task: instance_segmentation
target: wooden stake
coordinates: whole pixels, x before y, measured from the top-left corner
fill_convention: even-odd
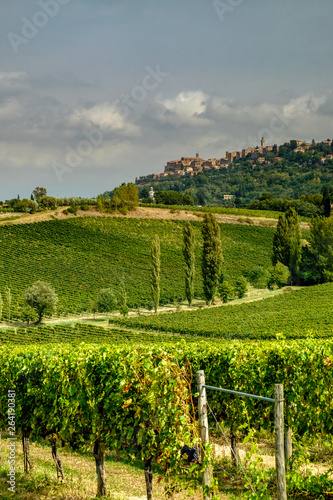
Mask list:
[[[34,467],[33,461],[30,457],[30,446],[29,435],[30,434],[23,430],[22,435],[23,456],[24,458],[24,471],[25,473],[29,473]]]
[[[277,500],[287,500],[285,465],[284,442],[284,404],[283,406],[284,397],[283,384],[275,384],[275,442],[276,462],[277,484]]]
[[[204,456],[204,445],[209,444],[208,420],[207,413],[207,408],[206,393],[204,385],[205,385],[205,376],[203,370],[199,370],[197,373],[197,380],[199,396],[198,399],[198,407],[199,421],[201,441],[201,460]],[[207,467],[203,473],[203,485],[204,493],[208,486],[210,491],[211,481],[211,470]],[[204,494],[204,500],[211,500],[211,494]]]
[[[285,439],[284,443],[285,449],[285,456],[286,468],[288,464],[288,462],[292,456],[292,429],[289,427],[288,427],[285,434]]]

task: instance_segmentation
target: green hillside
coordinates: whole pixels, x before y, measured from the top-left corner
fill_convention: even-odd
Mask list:
[[[147,306],[150,301],[150,247],[154,234],[158,234],[161,240],[162,277],[161,282],[161,303],[166,303],[183,297],[183,276],[182,231],[184,222],[178,221],[98,217],[94,218],[85,217],[27,224],[0,226],[0,288],[3,298],[6,286],[10,287],[13,296],[12,307],[12,318],[23,303],[24,290],[36,280],[41,279],[50,282],[59,296],[58,312],[78,312],[87,310],[101,288],[110,286],[118,288],[121,280],[125,277],[129,306]],[[270,228],[225,224],[221,224],[221,235],[224,252],[226,280],[233,280],[259,262],[268,269],[270,265],[270,257],[274,229]],[[200,270],[201,222],[193,222],[198,246],[196,251],[198,275],[195,295],[202,296]]]
[[[175,332],[190,335],[197,335],[207,337],[250,339],[275,339],[277,334],[281,334],[288,338],[303,338],[312,334],[316,337],[331,337],[333,333],[333,282],[327,284],[304,288],[300,290],[289,292],[267,299],[239,305],[218,307],[201,310],[180,312],[172,314],[161,314],[157,316],[140,317],[124,320],[111,320],[127,327],[142,328],[167,332]]]

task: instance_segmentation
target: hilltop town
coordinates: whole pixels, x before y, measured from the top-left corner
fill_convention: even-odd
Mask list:
[[[206,160],[200,157],[198,152],[195,157],[181,157],[181,159],[168,161],[162,173],[155,173],[142,176],[136,177],[135,181],[137,185],[148,183],[152,181],[167,179],[169,177],[176,178],[180,178],[184,176],[188,177],[192,177],[206,170],[218,170],[226,168],[235,162],[240,159],[247,159],[253,164],[271,163],[276,164],[284,159],[278,156],[279,151],[281,146],[275,144],[266,146],[264,137],[262,137],[260,146],[244,148],[240,151],[226,152],[225,158],[211,158]],[[292,147],[294,153],[304,153],[313,146],[313,143],[299,140],[292,140],[282,145]],[[323,163],[328,159],[333,159],[333,154],[327,154],[321,158]],[[332,146],[332,141],[326,140],[319,143],[325,146]]]

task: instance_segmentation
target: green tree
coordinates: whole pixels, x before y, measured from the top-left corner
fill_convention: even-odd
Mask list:
[[[249,271],[248,275],[248,279],[251,285],[257,289],[266,288],[267,282],[267,271],[260,265],[256,265]]]
[[[34,197],[37,202],[40,198],[41,198],[47,195],[47,191],[46,188],[42,187],[37,187],[33,190],[32,194]]]
[[[123,278],[120,283],[119,296],[119,301],[118,299],[120,313],[125,317],[129,314],[129,309],[127,305],[127,294],[125,282],[125,278]]]
[[[5,293],[6,301],[6,305],[7,317],[8,323],[10,323],[11,317],[11,308],[12,298],[11,289],[8,287],[6,287]]]
[[[37,315],[36,310],[29,306],[25,306],[22,311],[21,316],[22,321],[27,323],[27,325],[28,327],[30,323],[36,321],[37,319]]]
[[[31,287],[26,290],[25,295],[25,301],[27,305],[33,308],[37,312],[38,318],[37,324],[40,324],[44,315],[47,314],[51,314],[56,311],[56,306],[58,298],[54,290],[49,283],[42,281],[36,281]]]
[[[328,187],[325,187],[322,194],[323,195],[322,200],[322,206],[323,212],[325,217],[330,217],[331,213],[331,206],[330,193]]]
[[[290,272],[287,266],[286,266],[280,262],[277,262],[277,263],[273,268],[270,273],[270,275],[268,281],[268,287],[272,289],[275,285],[278,289],[289,283],[290,277]]]
[[[242,276],[236,280],[235,287],[235,291],[238,297],[239,298],[243,298],[248,289],[247,283],[246,279]]]
[[[195,264],[195,252],[194,254],[195,243],[194,232],[191,224],[188,221],[184,228],[183,232],[184,240],[184,244],[183,253],[185,261],[185,294],[188,301],[190,307],[191,307],[194,295]]]
[[[223,257],[219,226],[214,215],[210,213],[205,213],[202,229],[203,242],[202,261],[202,271],[204,295],[209,306],[214,301],[221,273],[223,261]]]
[[[273,254],[272,258],[273,266],[280,262],[289,268],[291,279],[292,280],[296,279],[300,261],[301,259],[301,253],[302,249],[300,225],[298,215],[294,209],[289,207],[285,214],[281,214],[279,218],[277,228],[273,240]]]
[[[333,217],[325,218],[327,217],[319,217],[312,219],[310,225],[310,242],[311,250],[315,258],[321,278],[321,281],[329,281],[333,279]]]
[[[155,235],[152,243],[151,250],[152,263],[151,274],[151,280],[152,298],[154,306],[155,312],[156,314],[158,308],[160,296],[160,269],[161,265],[160,254],[160,241],[158,235]]]
[[[105,288],[100,290],[98,296],[97,301],[98,311],[104,313],[112,312],[112,311],[116,310],[117,306],[117,300],[114,291],[110,288]]]
[[[2,296],[0,291],[0,322],[2,319],[3,305],[3,301]]]
[[[223,303],[227,303],[230,299],[234,297],[235,290],[234,289],[229,283],[225,282],[219,288],[218,293],[221,298],[223,302]]]

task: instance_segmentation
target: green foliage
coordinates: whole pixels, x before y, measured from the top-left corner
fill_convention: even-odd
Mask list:
[[[195,268],[195,243],[194,232],[192,226],[189,222],[185,226],[183,231],[184,239],[184,245],[183,252],[185,263],[185,294],[190,307],[194,297],[194,290]]]
[[[0,291],[0,321],[2,320],[3,306],[3,301],[2,296]]]
[[[242,276],[241,276],[236,280],[235,285],[234,289],[238,297],[239,298],[243,298],[246,293],[248,289],[247,283],[246,279]]]
[[[138,305],[145,307],[151,299],[150,271],[151,255],[151,244],[154,233],[159,236],[161,243],[161,303],[171,303],[176,299],[184,297],[184,281],[183,230],[186,222],[112,217],[80,217],[36,223],[0,226],[0,241],[2,288],[5,303],[4,290],[5,286],[11,287],[13,302],[19,308],[24,307],[22,292],[36,280],[48,281],[55,289],[59,299],[57,310],[59,314],[80,312],[89,310],[91,301],[96,299],[100,289],[110,287],[116,291],[121,280],[125,275],[129,308]],[[271,264],[268,248],[272,248],[273,229],[259,226],[243,226],[239,224],[221,224],[220,228],[223,241],[225,260],[224,271],[226,280],[233,284],[236,279],[259,261],[267,270]],[[196,270],[195,297],[203,296],[201,269],[200,261],[202,250],[201,222],[191,222],[196,242],[195,254]],[[4,316],[6,311],[4,303]]]
[[[72,214],[76,216],[77,214],[77,208],[74,206],[72,206],[67,209],[67,213],[68,213]]]
[[[217,291],[218,283],[222,268],[223,258],[221,242],[220,229],[218,224],[214,215],[210,213],[205,213],[202,229],[203,244],[202,255],[202,270],[204,294],[208,305],[210,305],[214,299]]]
[[[177,358],[163,349],[142,347],[117,348],[109,346],[87,346],[83,344],[75,349],[63,346],[30,348],[17,348],[14,353],[10,347],[0,349],[0,384],[4,389],[0,396],[0,424],[2,428],[9,424],[6,406],[7,388],[15,389],[20,396],[17,400],[15,409],[17,427],[16,432],[27,431],[32,439],[53,434],[73,448],[87,449],[98,439],[104,448],[120,451],[129,458],[143,460],[150,456],[168,473],[180,470],[180,450],[184,443],[199,441],[195,423],[190,412],[191,408],[190,376],[188,366],[179,364]]]
[[[290,272],[287,266],[283,265],[281,262],[277,262],[277,263],[273,268],[270,273],[270,275],[267,283],[269,288],[273,288],[275,285],[278,289],[288,284],[290,279]]]
[[[315,258],[321,281],[331,281],[333,278],[333,217],[327,218],[323,217],[313,219],[310,225],[310,240],[311,250]]]
[[[296,276],[301,258],[301,251],[302,247],[301,240],[301,233],[298,215],[293,208],[289,208],[285,214],[280,215],[273,242],[273,256],[272,260],[274,265],[280,262],[289,268],[292,281]]]
[[[254,287],[259,289],[266,288],[267,284],[267,272],[264,267],[260,265],[255,265],[248,273],[248,279],[251,285]]]
[[[26,304],[35,310],[38,316],[38,322],[40,323],[42,319],[45,314],[51,314],[55,312],[58,298],[54,290],[49,283],[41,281],[36,281],[31,287],[26,290],[25,295],[25,300]]]
[[[156,203],[166,205],[179,205],[192,206],[194,205],[194,201],[191,195],[181,193],[181,192],[169,190],[170,191],[157,191],[155,194]]]
[[[221,286],[220,286],[218,290],[218,294],[224,303],[226,303],[231,299],[234,297],[235,291],[233,287],[228,283],[227,282],[223,282]]]
[[[151,252],[152,263],[151,270],[151,281],[152,299],[154,304],[155,312],[156,314],[159,305],[160,297],[160,272],[161,268],[160,247],[160,241],[158,235],[155,235],[154,239],[152,243]]]
[[[330,217],[331,213],[331,206],[330,193],[328,187],[325,187],[323,191],[322,204],[323,212],[325,217]]]
[[[115,294],[112,288],[103,288],[105,289],[101,289],[98,295],[97,303],[98,311],[101,312],[111,312],[115,310],[116,310],[117,304],[117,299]]]
[[[28,327],[30,323],[37,321],[38,317],[37,313],[35,309],[29,306],[25,306],[22,311],[21,316],[22,321],[27,323],[27,325]]]
[[[326,312],[332,310],[333,284],[327,284],[304,288],[293,292],[284,292],[278,296],[263,300],[249,303],[245,303],[234,306],[209,308],[201,310],[177,312],[171,315],[159,315],[155,317],[134,317],[125,321],[113,319],[114,322],[130,327],[168,332],[175,332],[185,335],[195,335],[205,337],[244,339],[274,339],[279,332],[283,332],[286,337],[291,339],[304,338],[312,331],[316,337],[330,337],[333,329],[333,317]]]

